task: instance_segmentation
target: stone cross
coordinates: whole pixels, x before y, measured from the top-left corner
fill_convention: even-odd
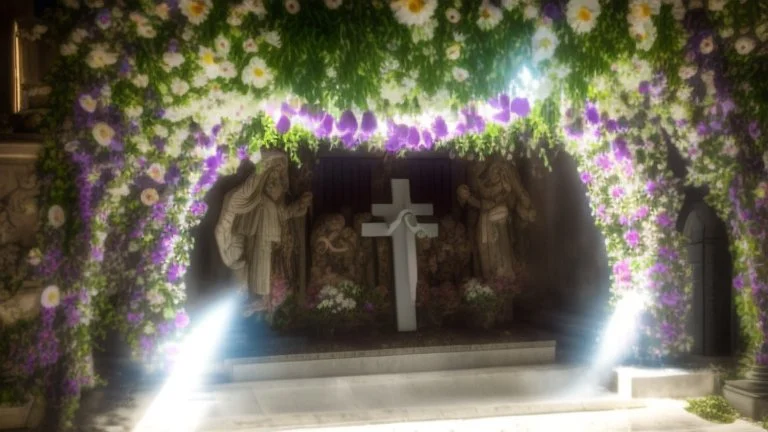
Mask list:
[[[395,292],[398,332],[416,331],[417,326],[415,302],[416,296],[417,274],[417,257],[415,235],[433,237],[437,236],[438,228],[436,223],[419,223],[415,216],[425,216],[433,214],[433,204],[413,204],[410,197],[409,180],[405,179],[391,179],[392,193],[392,204],[372,204],[372,215],[385,218],[385,222],[371,223],[362,224],[362,236],[369,237],[391,236],[393,243],[393,254],[395,278]]]

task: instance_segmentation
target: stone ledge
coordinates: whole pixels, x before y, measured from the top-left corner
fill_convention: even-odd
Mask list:
[[[666,368],[662,369],[649,368],[621,367],[614,370],[614,381],[617,393],[621,396],[632,398],[678,398],[699,397],[718,393],[719,375],[713,371],[705,369],[697,370],[690,370]]]

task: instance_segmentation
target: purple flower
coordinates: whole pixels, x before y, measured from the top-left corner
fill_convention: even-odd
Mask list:
[[[649,210],[647,206],[641,206],[635,213],[633,216],[634,220],[640,220],[644,219],[649,213]]]
[[[368,137],[376,131],[377,127],[377,121],[375,116],[371,111],[367,111],[362,115],[361,126],[361,130],[362,134]]]
[[[150,336],[146,335],[142,335],[139,342],[141,348],[143,352],[147,353],[151,351],[153,347],[154,343],[153,339]]]
[[[435,118],[435,119],[432,125],[432,130],[435,134],[435,138],[439,140],[444,138],[448,136],[448,127],[444,119],[440,116]]]
[[[80,388],[80,383],[74,379],[69,378],[65,380],[64,389],[65,394],[71,396],[75,396],[79,394]]]
[[[759,125],[757,121],[751,121],[748,127],[748,132],[750,136],[751,136],[753,140],[757,140],[761,135],[761,131],[759,127]]]
[[[157,325],[157,331],[160,336],[164,336],[168,334],[172,329],[172,325],[168,322],[162,322]]]
[[[347,110],[341,116],[338,121],[336,125],[337,130],[343,134],[353,133],[353,134],[357,131],[358,127],[358,123],[355,116],[351,111]]]
[[[632,280],[632,273],[629,264],[627,260],[619,260],[613,267],[613,272],[614,276],[619,282],[624,283],[630,283]]]
[[[674,222],[665,211],[656,216],[656,223],[660,226],[664,228],[671,228],[674,224]]]
[[[647,81],[643,81],[639,84],[638,91],[642,94],[648,94],[650,90],[650,83]]]
[[[276,129],[278,133],[283,134],[287,133],[289,130],[291,126],[291,122],[289,118],[285,115],[281,115],[276,125]]]
[[[143,313],[139,312],[134,312],[132,311],[127,313],[126,318],[127,322],[130,324],[135,325],[139,323],[143,318]]]
[[[169,267],[167,276],[168,282],[173,283],[177,282],[181,276],[186,270],[185,266],[178,263],[172,263]]]
[[[422,140],[424,143],[424,147],[427,149],[432,149],[434,145],[434,141],[432,137],[432,134],[426,129],[421,132],[422,136]]]
[[[736,275],[738,276],[734,277],[732,283],[734,288],[737,292],[741,292],[743,289],[745,284],[743,275]]]
[[[624,196],[625,192],[624,188],[620,186],[614,186],[611,190],[611,195],[615,200]]]
[[[631,155],[628,146],[627,141],[624,139],[619,137],[612,141],[612,148],[613,154],[616,160],[621,161],[630,159]]]
[[[633,248],[637,246],[639,242],[639,234],[634,230],[630,230],[625,233],[624,237],[625,241],[629,244],[629,246]]]
[[[589,123],[594,125],[600,123],[600,116],[599,112],[597,108],[593,103],[589,102],[586,107],[585,112],[585,117]]]
[[[588,172],[585,171],[580,174],[580,178],[583,183],[587,185],[591,184],[591,183],[593,179],[592,175]]]
[[[178,312],[174,320],[174,323],[177,329],[181,329],[186,328],[190,321],[189,316],[188,316],[184,310]]]
[[[414,149],[418,147],[420,140],[420,135],[417,128],[412,126],[408,130],[407,141],[407,145],[409,148]]]
[[[649,270],[651,274],[655,274],[664,275],[668,273],[669,271],[669,267],[665,264],[660,262],[656,262],[651,266]]]
[[[558,21],[563,18],[563,14],[561,9],[558,3],[554,2],[550,2],[543,6],[542,14],[547,17],[553,21]]]
[[[662,304],[669,307],[674,307],[679,304],[682,299],[682,297],[679,293],[675,291],[662,293],[659,299]]]
[[[648,195],[654,195],[658,190],[659,184],[653,180],[649,180],[646,184],[645,190]]]
[[[613,165],[613,163],[610,158],[606,153],[601,153],[596,157],[594,162],[597,166],[603,170],[607,170],[606,171],[611,169]]]
[[[108,29],[111,25],[111,15],[109,9],[103,9],[96,15],[96,24],[102,29]]]
[[[324,113],[320,121],[315,129],[315,136],[319,138],[325,138],[329,136],[333,130],[334,119],[330,114]]]
[[[207,203],[206,203],[202,201],[194,201],[190,206],[190,211],[193,215],[197,217],[201,217],[206,213],[207,209]]]
[[[612,119],[608,119],[605,123],[605,128],[607,132],[611,133],[615,133],[618,129],[618,124],[616,120]]]
[[[513,99],[510,105],[510,111],[520,117],[526,117],[530,113],[531,109],[530,104],[527,98],[516,97],[518,98]]]

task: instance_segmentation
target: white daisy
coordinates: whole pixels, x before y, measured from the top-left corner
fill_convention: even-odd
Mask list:
[[[520,5],[520,0],[502,0],[502,7],[508,11],[512,10],[516,8]]]
[[[300,12],[301,8],[300,4],[299,4],[298,0],[285,0],[284,5],[287,12],[293,15],[294,15]]]
[[[628,21],[633,24],[641,24],[650,21],[652,16],[660,14],[661,0],[631,0],[629,6]]]
[[[273,31],[263,31],[260,35],[267,44],[271,45],[276,48],[281,48],[282,44],[280,35],[277,31],[271,30]]]
[[[575,32],[581,34],[590,32],[595,26],[601,11],[601,8],[598,0],[570,0],[568,4],[566,13],[568,23]]]
[[[199,25],[206,19],[212,8],[212,0],[181,0],[179,5],[181,12],[189,21],[192,25]]]
[[[711,11],[722,11],[727,3],[729,1],[725,0],[708,0],[708,9]]]
[[[146,171],[148,176],[153,180],[158,183],[163,184],[165,181],[166,170],[164,166],[158,163],[152,163]]]
[[[47,216],[49,224],[54,228],[62,227],[66,220],[66,216],[63,208],[59,205],[54,205],[49,208]]]
[[[153,131],[154,135],[161,138],[167,138],[169,134],[167,127],[158,124],[154,126]]]
[[[455,43],[451,45],[446,49],[446,57],[450,60],[456,60],[460,57],[461,51],[461,46],[459,43]]]
[[[461,14],[460,13],[457,9],[453,8],[448,8],[445,13],[446,17],[446,18],[450,23],[455,24],[459,22],[461,18]]]
[[[87,36],[88,36],[88,32],[84,29],[80,28],[78,28],[74,30],[70,36],[70,40],[71,39],[73,43],[78,44],[82,43]]]
[[[539,16],[539,10],[535,5],[529,4],[524,8],[523,15],[526,20],[536,20]]]
[[[742,55],[746,55],[753,51],[756,45],[754,40],[750,37],[746,36],[742,36],[736,40],[735,45],[734,45],[737,52]]]
[[[78,48],[76,44],[69,42],[71,43],[66,43],[61,45],[59,50],[61,55],[64,56],[69,56],[73,55],[77,53]]]
[[[146,188],[141,192],[140,199],[143,204],[147,206],[151,206],[155,204],[159,201],[159,195],[156,189],[152,188]]]
[[[116,63],[118,58],[118,54],[110,51],[105,44],[93,44],[91,50],[86,57],[86,62],[91,68],[96,69],[102,68]]]
[[[147,87],[149,80],[148,76],[144,74],[139,74],[137,75],[131,79],[131,81],[136,87],[143,88]]]
[[[689,79],[694,76],[695,76],[698,70],[698,66],[692,64],[690,65],[685,65],[681,67],[678,73],[679,77],[683,79]]]
[[[539,26],[533,36],[532,40],[533,50],[534,52],[533,59],[535,63],[552,58],[559,43],[559,41],[549,26]]]
[[[342,5],[343,1],[344,0],[324,0],[324,3],[327,8],[333,10],[337,9]]]
[[[214,46],[216,47],[216,51],[220,54],[225,55],[229,53],[230,49],[230,44],[229,40],[222,35],[219,35],[214,42]]]
[[[268,85],[272,78],[272,74],[263,59],[256,57],[252,57],[248,65],[243,70],[241,75],[242,81],[246,84],[251,85],[257,88],[262,88]]]
[[[156,5],[154,11],[153,10],[154,15],[161,19],[161,20],[165,21],[169,19],[169,16],[170,8],[168,4],[164,2],[163,2]]]
[[[78,100],[79,104],[83,110],[89,113],[93,113],[96,109],[98,101],[90,95],[86,94],[81,96]]]
[[[258,46],[256,42],[253,38],[247,38],[243,43],[243,50],[248,53],[253,53],[258,51]]]
[[[137,33],[139,37],[150,39],[154,38],[157,34],[155,28],[148,24],[145,25],[141,25],[137,26]]]
[[[219,64],[219,76],[230,79],[235,77],[237,74],[237,70],[235,66],[232,62],[226,61]]]
[[[487,31],[494,28],[501,22],[503,15],[502,10],[487,1],[484,1],[481,5],[479,11],[479,17],[477,21],[477,24],[480,29]]]
[[[92,128],[92,135],[99,145],[104,146],[109,146],[112,141],[114,137],[115,133],[114,129],[108,124],[105,122],[101,121],[94,124]]]
[[[187,93],[190,87],[187,82],[178,78],[174,78],[171,84],[171,92],[178,96],[182,96]]]
[[[116,186],[107,190],[107,192],[110,196],[113,201],[118,201],[122,198],[127,196],[130,194],[130,190],[127,184],[128,183],[124,183],[119,186]]]
[[[398,22],[405,25],[414,26],[418,26],[426,24],[432,17],[437,6],[437,0],[395,0],[390,3],[390,6],[393,11]]]
[[[57,307],[60,303],[60,299],[61,295],[58,286],[54,285],[49,285],[42,291],[41,298],[41,305],[47,309],[51,309]]]
[[[637,48],[642,50],[647,51],[652,47],[656,39],[657,34],[655,26],[651,20],[641,23],[637,23],[630,26],[630,36],[635,39]]]
[[[466,80],[469,76],[469,72],[465,69],[458,67],[454,67],[452,70],[452,74],[454,79],[458,82],[462,82]]]
[[[714,40],[712,36],[707,36],[700,42],[699,49],[702,54],[710,54],[715,48]]]
[[[243,19],[247,13],[246,9],[241,5],[237,5],[232,7],[227,18],[227,22],[230,26],[237,27],[241,25],[243,21]]]
[[[184,57],[181,53],[175,52],[165,52],[163,55],[163,60],[165,64],[171,68],[177,67],[184,63]]]

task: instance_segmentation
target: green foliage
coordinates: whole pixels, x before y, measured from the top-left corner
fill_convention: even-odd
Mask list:
[[[739,416],[735,409],[730,405],[724,397],[717,395],[711,395],[705,397],[694,399],[689,399],[686,411],[693,413],[706,420],[718,423],[733,423]]]

